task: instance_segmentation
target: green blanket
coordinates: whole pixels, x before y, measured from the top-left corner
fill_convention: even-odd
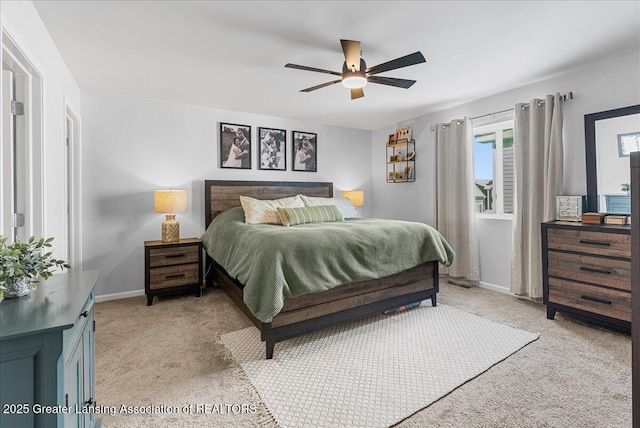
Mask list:
[[[323,291],[346,283],[388,276],[430,261],[438,261],[447,266],[451,264],[455,255],[451,247],[435,229],[423,223],[380,219],[355,219],[338,222],[314,223],[286,227],[279,225],[244,223],[244,214],[241,206],[224,211],[213,220],[202,238],[207,253],[233,277],[245,285],[243,292],[244,302],[256,317],[264,322],[269,322],[282,309],[285,298]]]

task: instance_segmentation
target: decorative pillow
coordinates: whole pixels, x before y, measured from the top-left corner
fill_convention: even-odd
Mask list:
[[[244,196],[240,196],[240,200],[245,216],[245,223],[252,224],[282,224],[280,217],[276,209],[279,207],[282,208],[305,207],[304,203],[298,194],[297,196],[273,200],[260,200]]]
[[[346,198],[332,198],[312,197],[301,195],[300,196],[306,206],[329,205],[333,205],[337,206],[340,211],[345,219],[352,218],[361,217],[357,210],[353,205],[350,199]]]
[[[316,206],[312,206],[293,208],[284,208],[278,207],[277,211],[284,226],[288,226],[300,224],[320,222],[325,222],[344,221],[344,218],[336,205],[318,205]]]

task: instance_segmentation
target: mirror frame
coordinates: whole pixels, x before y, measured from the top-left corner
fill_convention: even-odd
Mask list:
[[[597,165],[596,138],[595,126],[597,121],[600,120],[640,113],[640,104],[626,107],[584,115],[585,136],[587,187],[587,204],[586,211],[591,212],[598,212],[597,181]]]

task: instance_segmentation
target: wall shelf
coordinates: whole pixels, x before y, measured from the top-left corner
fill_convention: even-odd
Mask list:
[[[415,158],[416,154],[415,147],[415,140],[411,139],[406,141],[387,143],[386,148],[386,178],[388,183],[415,182]],[[392,133],[390,140],[392,139]]]

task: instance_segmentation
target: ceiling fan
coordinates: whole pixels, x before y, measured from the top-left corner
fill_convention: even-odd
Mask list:
[[[345,59],[342,69],[342,73],[328,70],[294,64],[288,63],[284,67],[317,72],[340,76],[341,79],[336,80],[301,90],[300,92],[309,92],[326,87],[340,82],[351,91],[351,100],[364,97],[363,87],[368,83],[374,83],[408,89],[417,81],[413,80],[377,76],[377,74],[426,62],[425,58],[420,51],[374,66],[368,69],[365,62],[361,57],[361,43],[357,41],[347,40],[340,39]]]

